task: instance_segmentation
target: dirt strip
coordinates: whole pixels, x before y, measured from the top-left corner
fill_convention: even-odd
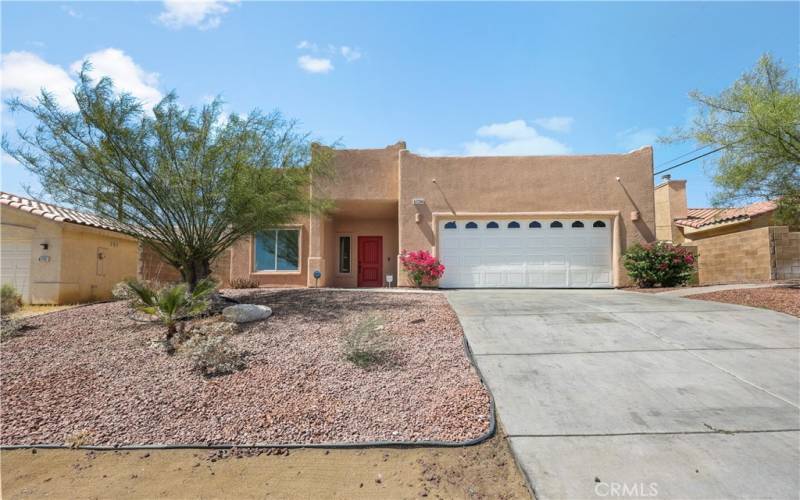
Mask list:
[[[106,498],[123,499],[157,498],[164,499],[207,498],[293,498],[402,499],[423,498],[456,499],[528,499],[530,495],[503,436],[497,436],[479,445],[461,448],[366,449],[362,450],[285,449],[227,451],[190,450],[91,452],[76,450],[22,450],[0,452],[3,499],[53,498],[88,499]]]

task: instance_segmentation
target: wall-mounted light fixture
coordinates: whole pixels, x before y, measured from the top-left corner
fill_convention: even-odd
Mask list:
[[[412,204],[415,205],[424,205],[425,203],[425,199],[423,198],[413,198],[412,200]]]
[[[49,246],[49,244],[47,243],[41,243],[40,246],[41,246],[43,250],[48,250]]]

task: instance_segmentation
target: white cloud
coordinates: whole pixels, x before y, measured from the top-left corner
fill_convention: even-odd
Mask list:
[[[552,116],[554,117],[541,118],[534,120],[535,124],[547,130],[558,132],[570,132],[574,120],[572,117],[558,116]]]
[[[303,40],[297,44],[296,48],[302,50],[310,50],[315,52],[319,49],[318,48],[317,44],[310,42],[306,40]]]
[[[179,29],[189,26],[202,30],[213,29],[220,25],[222,16],[229,11],[229,5],[239,3],[239,0],[164,0],[164,10],[158,17],[159,22],[172,29]]]
[[[82,18],[83,16],[81,13],[71,7],[67,5],[62,5],[61,8],[65,13],[71,17],[78,19]]]
[[[568,146],[552,138],[540,134],[523,120],[514,120],[509,122],[492,124],[480,127],[476,132],[477,139],[463,144],[460,152],[443,149],[432,149],[424,148],[420,149],[421,154],[428,156],[513,156],[536,155],[561,155],[571,152]]]
[[[307,55],[303,55],[298,58],[298,64],[303,70],[313,73],[326,73],[331,71],[335,68],[332,62],[334,58],[342,57],[348,64],[362,58],[362,52],[357,48],[345,45],[339,46],[331,44],[323,47],[322,52],[329,57],[314,57],[307,53],[317,54],[321,50],[317,43],[307,40],[302,40],[296,46],[297,50],[306,51]]]
[[[77,79],[73,77],[80,71],[83,60],[90,59],[92,66],[91,77],[96,80],[107,75],[112,79],[117,90],[128,92],[143,102],[146,108],[150,108],[160,100],[162,95],[158,88],[158,74],[147,72],[134,62],[132,58],[119,49],[109,48],[86,55],[69,66],[69,72],[61,66],[47,62],[37,55],[29,52],[10,52],[2,55],[0,62],[0,75],[3,97],[18,97],[27,101],[33,101],[40,93],[42,88],[46,88],[65,109],[72,111],[77,110],[77,104],[72,94]]]
[[[625,150],[630,151],[640,148],[643,146],[655,144],[660,134],[659,130],[654,128],[645,128],[633,127],[616,134],[617,143],[619,147]]]
[[[157,88],[159,76],[157,73],[149,73],[136,64],[132,58],[119,49],[109,48],[86,55],[69,67],[73,73],[78,73],[84,60],[88,59],[93,67],[89,73],[93,80],[98,80],[102,77],[108,77],[113,80],[115,89],[129,93],[138,99],[149,109],[161,100],[162,94]]]
[[[311,73],[327,73],[333,70],[334,67],[330,59],[324,58],[317,58],[307,55],[303,55],[298,58],[297,62],[299,67],[305,71]]]
[[[0,64],[0,80],[2,84],[3,97],[18,97],[26,101],[32,101],[39,96],[43,87],[47,89],[61,106],[69,110],[77,110],[77,104],[72,94],[75,83],[61,66],[50,64],[37,55],[29,52],[10,52],[3,55]]]
[[[362,54],[359,50],[348,46],[341,46],[340,49],[341,55],[345,58],[347,62],[352,62],[357,60],[361,58]]]

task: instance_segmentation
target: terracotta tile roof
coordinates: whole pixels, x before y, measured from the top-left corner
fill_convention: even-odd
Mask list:
[[[5,205],[11,207],[58,222],[66,222],[88,226],[119,232],[128,233],[126,229],[114,221],[93,215],[62,207],[18,196],[10,193],[0,192],[0,205]]]
[[[776,203],[773,201],[761,201],[743,207],[729,208],[689,208],[686,218],[675,219],[675,223],[680,226],[695,228],[699,228],[713,224],[738,220],[746,220],[756,216],[768,213],[776,209]]]

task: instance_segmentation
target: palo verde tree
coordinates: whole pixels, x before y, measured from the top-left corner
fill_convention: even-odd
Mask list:
[[[781,223],[794,226],[800,225],[800,91],[797,80],[790,77],[786,69],[769,55],[763,55],[754,68],[717,96],[710,96],[694,90],[690,96],[700,109],[691,127],[686,130],[677,132],[670,140],[693,140],[704,146],[715,146],[722,149],[712,181],[719,189],[714,201],[719,205],[756,198],[778,200],[777,220]]]
[[[14,145],[4,136],[2,149],[39,177],[44,190],[58,201],[66,202],[113,220],[152,247],[163,259],[178,268],[190,289],[210,274],[210,262],[240,237],[292,220],[297,215],[324,209],[325,201],[310,197],[312,176],[325,174],[330,149],[318,147],[312,156],[309,135],[297,131],[296,123],[276,112],[265,114],[255,110],[246,116],[231,115],[224,119],[220,99],[198,109],[182,107],[172,92],[150,111],[128,93],[115,93],[112,80],[105,78],[96,83],[88,77],[86,64],[74,91],[78,112],[67,112],[44,90],[34,103],[15,99],[7,102],[12,110],[28,111],[38,122],[32,129],[21,131]]]

